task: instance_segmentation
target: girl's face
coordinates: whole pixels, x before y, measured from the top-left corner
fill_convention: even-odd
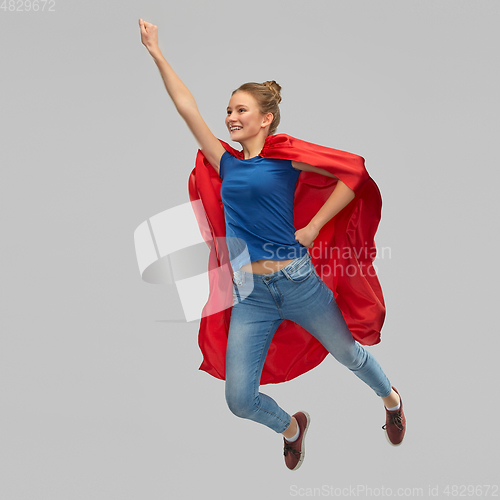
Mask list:
[[[227,115],[225,121],[227,127],[230,133],[231,141],[240,142],[256,136],[268,125],[272,122],[272,114],[269,114],[267,117],[260,112],[256,101],[252,95],[246,92],[238,91],[231,98],[227,110]]]

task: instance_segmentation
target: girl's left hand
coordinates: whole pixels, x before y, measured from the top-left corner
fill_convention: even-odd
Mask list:
[[[319,230],[312,226],[308,224],[305,228],[300,229],[295,232],[295,238],[299,243],[308,248],[313,248],[313,243],[315,239],[319,234]]]

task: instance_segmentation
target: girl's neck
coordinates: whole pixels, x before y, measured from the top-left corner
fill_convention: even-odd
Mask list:
[[[258,156],[262,150],[264,146],[266,138],[259,135],[253,138],[249,139],[244,142],[240,142],[243,149],[244,159],[249,159]]]

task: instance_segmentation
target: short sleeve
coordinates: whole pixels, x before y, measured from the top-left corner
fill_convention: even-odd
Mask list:
[[[231,154],[227,151],[225,151],[221,157],[219,165],[219,175],[221,179],[223,179],[224,171],[224,165],[225,161],[227,161],[229,155]]]

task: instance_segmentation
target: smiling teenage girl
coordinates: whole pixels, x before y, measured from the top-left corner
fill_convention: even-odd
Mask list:
[[[222,181],[219,197],[223,203],[227,238],[233,277],[233,297],[225,356],[225,391],[227,404],[234,414],[263,424],[284,436],[285,463],[290,470],[297,470],[305,457],[305,437],[311,419],[304,410],[291,415],[283,410],[273,399],[258,390],[267,354],[275,333],[282,322],[294,322],[312,335],[324,348],[374,390],[383,400],[386,410],[386,423],[383,427],[391,444],[398,445],[403,441],[406,425],[401,399],[375,359],[353,336],[336,302],[334,294],[317,273],[309,252],[323,227],[334,217],[346,213],[344,209],[360,194],[364,185],[356,176],[368,183],[369,176],[356,163],[358,157],[301,141],[282,134],[274,135],[280,120],[279,108],[281,87],[275,82],[249,83],[242,85],[232,93],[227,109],[226,123],[231,139],[242,146],[242,152],[237,152],[214,136],[202,118],[192,95],[172,69],[159,50],[156,26],[139,19],[142,41],[157,64],[167,91],[200,146],[202,164],[206,160]],[[334,178],[337,183],[328,198],[305,226],[296,231],[294,224],[294,196],[301,170]],[[323,157],[336,157],[346,157],[345,166],[334,167],[321,163]],[[240,246],[243,241],[249,261],[242,258]],[[293,337],[289,336],[288,351],[293,351]],[[339,287],[349,281],[343,276],[338,279]],[[322,168],[301,160],[305,158],[320,164]],[[250,292],[242,299],[245,289],[250,284]],[[282,144],[292,145],[289,151]]]

